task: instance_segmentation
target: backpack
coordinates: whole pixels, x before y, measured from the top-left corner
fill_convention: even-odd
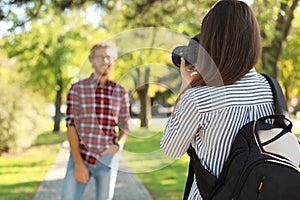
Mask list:
[[[268,76],[264,75],[271,87],[275,106],[275,114],[252,121],[242,127],[237,134],[233,143],[228,157],[218,179],[214,176],[202,166],[194,148],[190,146],[187,152],[190,157],[189,170],[188,176],[184,193],[184,200],[188,199],[189,194],[195,175],[197,186],[201,195],[204,200],[251,200],[255,199],[270,200],[283,199],[296,200],[300,200],[300,172],[299,167],[287,158],[287,154],[267,151],[265,147],[276,142],[281,140],[285,135],[289,134],[296,138],[291,132],[292,126],[292,122],[283,115],[283,111],[287,110],[286,105],[280,86],[276,80]],[[262,141],[260,137],[260,132],[273,134],[275,129],[278,133],[267,141]],[[296,147],[297,152],[293,153],[300,157],[300,148],[297,138],[295,143],[289,145]]]

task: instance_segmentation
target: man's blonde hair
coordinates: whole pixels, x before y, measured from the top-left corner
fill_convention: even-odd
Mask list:
[[[117,56],[117,50],[116,45],[112,42],[105,41],[103,42],[102,42],[94,44],[90,50],[89,59],[91,59],[94,55],[95,51],[100,48],[106,49],[110,49],[114,58],[118,57]]]

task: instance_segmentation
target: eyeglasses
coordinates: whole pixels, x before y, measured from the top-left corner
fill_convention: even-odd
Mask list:
[[[95,59],[96,59],[96,61],[104,62],[104,61],[108,62],[112,62],[114,59],[113,57],[109,56],[100,55],[96,55],[92,57]]]

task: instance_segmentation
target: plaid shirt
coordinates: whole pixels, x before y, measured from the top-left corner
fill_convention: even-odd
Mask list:
[[[129,107],[129,100],[128,95],[123,87],[112,81],[108,80],[104,86],[99,85],[96,78],[93,73],[89,78],[80,81],[72,85],[67,95],[66,126],[75,125],[80,141],[80,151],[83,158],[89,165],[95,165],[100,156],[99,153],[106,149],[116,141],[116,135],[115,126],[117,126],[123,130],[128,131]]]

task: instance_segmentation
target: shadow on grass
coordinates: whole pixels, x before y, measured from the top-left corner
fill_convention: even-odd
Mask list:
[[[38,181],[35,181],[31,182],[26,182],[9,185],[0,184],[0,195],[1,199],[6,200],[16,200],[14,199],[23,200],[32,200],[34,192],[33,189],[38,187],[39,183]]]

